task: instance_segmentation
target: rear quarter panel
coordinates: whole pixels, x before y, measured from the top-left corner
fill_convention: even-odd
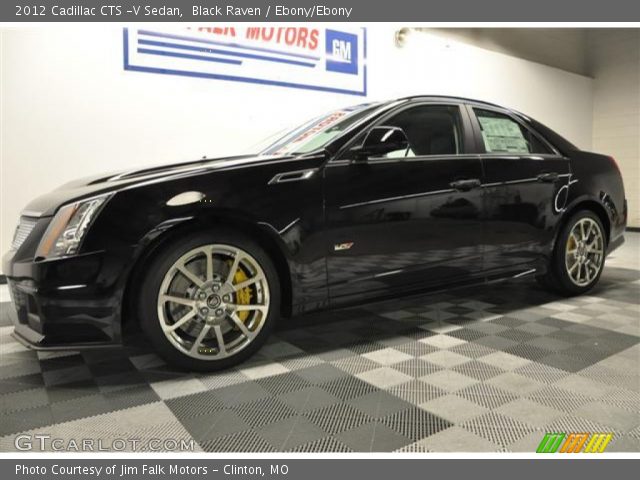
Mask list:
[[[588,152],[574,151],[569,154],[571,160],[572,172],[571,184],[567,204],[565,211],[567,215],[573,214],[581,205],[585,205],[589,202],[595,202],[603,208],[609,221],[609,244],[623,234],[626,226],[627,214],[626,201],[622,177],[617,166],[612,158],[604,155]]]

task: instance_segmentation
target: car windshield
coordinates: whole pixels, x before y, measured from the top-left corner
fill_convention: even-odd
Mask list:
[[[332,140],[366,117],[379,107],[381,103],[368,103],[333,111],[329,113],[313,119],[297,127],[290,130],[259,153],[267,156],[294,154],[303,154],[318,150],[325,146]]]

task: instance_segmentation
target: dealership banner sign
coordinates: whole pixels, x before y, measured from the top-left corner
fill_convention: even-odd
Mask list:
[[[358,27],[342,26],[338,28],[299,26],[248,26],[191,28],[187,27],[169,29],[153,27],[125,28],[123,32],[124,70],[272,85],[362,96],[367,94],[366,45],[366,29]]]

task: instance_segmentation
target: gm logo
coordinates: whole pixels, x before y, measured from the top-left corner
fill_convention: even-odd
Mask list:
[[[358,37],[353,34],[327,29],[326,32],[326,70],[329,71],[357,75],[358,73]]]

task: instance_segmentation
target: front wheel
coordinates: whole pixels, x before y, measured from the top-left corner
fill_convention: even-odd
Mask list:
[[[194,234],[170,244],[158,254],[149,269],[141,289],[139,312],[142,329],[160,354],[171,363],[190,370],[209,371],[230,367],[243,361],[259,349],[271,331],[279,312],[280,290],[277,273],[270,258],[262,248],[252,240],[232,231]]]
[[[576,213],[563,228],[558,238],[552,257],[547,274],[539,279],[542,285],[566,295],[574,295],[584,293],[591,289],[597,283],[604,268],[606,249],[606,243],[604,229],[599,217],[587,209]]]

